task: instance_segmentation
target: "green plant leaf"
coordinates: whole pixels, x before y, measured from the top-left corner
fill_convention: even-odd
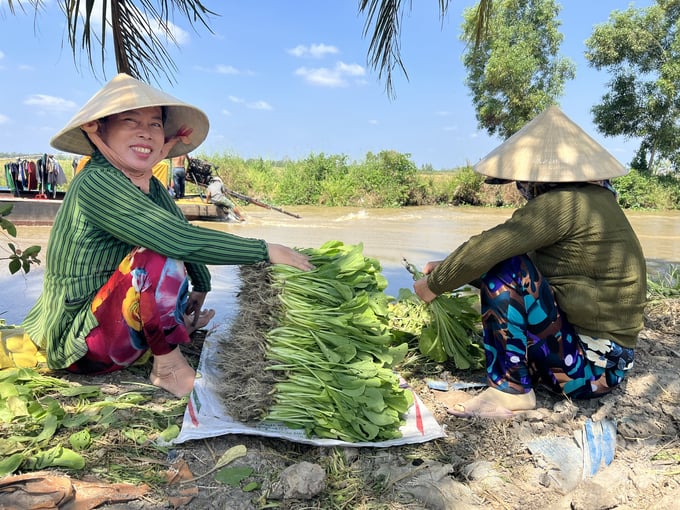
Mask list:
[[[71,450],[60,445],[58,445],[49,450],[40,452],[28,460],[29,467],[35,470],[44,469],[50,467],[62,467],[70,469],[79,470],[84,468],[85,464],[84,458],[79,454]]]
[[[90,433],[88,429],[83,429],[73,434],[69,437],[69,441],[72,447],[77,451],[81,451],[86,449],[92,444],[92,439]]]
[[[20,259],[15,257],[16,256],[12,256],[12,257],[9,264],[9,269],[11,274],[14,274],[18,272],[21,268],[21,261]]]
[[[21,465],[25,459],[25,455],[18,453],[5,458],[0,460],[0,477],[10,474],[17,470]]]
[[[260,488],[261,484],[257,482],[253,481],[245,485],[241,490],[244,492],[251,492]]]
[[[168,427],[160,433],[160,437],[163,441],[168,442],[175,438],[179,435],[180,429],[178,425],[174,424]]]
[[[14,224],[5,218],[1,216],[2,212],[1,210],[0,212],[0,225],[3,229],[7,231],[7,233],[13,237],[17,236],[16,235],[16,228]]]
[[[233,487],[238,487],[240,483],[255,471],[252,467],[245,466],[243,467],[225,467],[216,472],[214,479]]]
[[[216,464],[215,468],[219,468],[226,465],[230,463],[236,459],[245,456],[247,453],[247,449],[245,445],[236,445],[225,452]]]

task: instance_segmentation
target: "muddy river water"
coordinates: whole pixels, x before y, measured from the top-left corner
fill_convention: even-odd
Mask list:
[[[513,213],[510,209],[454,207],[450,208],[428,207],[412,207],[399,209],[322,208],[316,207],[289,207],[289,211],[301,215],[300,220],[278,212],[251,205],[244,209],[248,220],[242,224],[211,222],[196,222],[203,226],[296,247],[317,247],[329,240],[339,240],[349,244],[364,243],[364,254],[377,258],[382,264],[383,272],[389,283],[387,292],[394,296],[401,287],[412,287],[411,275],[402,267],[402,257],[421,267],[428,261],[442,258],[467,238],[504,220]],[[643,245],[650,274],[663,270],[672,264],[680,265],[680,212],[633,212],[626,212]],[[42,266],[32,269],[27,276],[10,275],[5,261],[0,261],[0,318],[13,325],[20,322],[40,292],[43,270]],[[233,312],[239,282],[234,267],[216,266],[211,268],[213,276],[213,290],[209,295],[206,305],[216,309],[218,322],[227,321]],[[22,248],[36,243],[46,249],[50,227],[18,226],[17,242]],[[0,237],[0,243],[6,246],[6,238]],[[0,258],[5,256],[4,247],[0,252]]]

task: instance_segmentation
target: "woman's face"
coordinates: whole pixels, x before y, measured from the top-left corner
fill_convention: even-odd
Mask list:
[[[159,160],[159,154],[164,144],[165,139],[161,107],[146,107],[111,115],[105,119],[100,120],[99,135],[109,148],[127,165],[132,169],[139,170],[149,170],[155,162]]]

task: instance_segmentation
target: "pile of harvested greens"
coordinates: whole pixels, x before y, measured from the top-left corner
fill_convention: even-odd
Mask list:
[[[273,421],[304,430],[309,437],[333,438],[353,442],[386,440],[402,436],[399,430],[413,401],[412,392],[402,389],[394,367],[406,355],[407,343],[395,345],[389,326],[389,298],[384,292],[387,284],[377,260],[363,256],[363,245],[346,245],[339,241],[331,241],[316,249],[303,249],[316,269],[306,272],[284,265],[243,266],[241,270],[240,312],[231,327],[228,340],[220,345],[216,362],[222,375],[218,391],[229,414],[238,421]]]

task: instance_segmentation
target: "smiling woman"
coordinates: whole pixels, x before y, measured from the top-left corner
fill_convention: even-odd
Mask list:
[[[106,373],[128,367],[149,350],[154,356],[150,382],[181,398],[192,390],[195,373],[177,347],[190,342],[190,334],[210,321],[216,312],[202,308],[212,284],[208,265],[250,264],[262,261],[287,264],[303,269],[311,269],[307,257],[289,248],[190,225],[172,199],[165,186],[153,176],[153,165],[166,158],[190,152],[203,142],[208,132],[208,118],[202,111],[121,72],[95,95],[50,142],[55,149],[92,157],[74,179],[56,217],[49,239],[42,293],[24,321],[25,330],[33,342],[45,351],[49,368],[87,374]]]

